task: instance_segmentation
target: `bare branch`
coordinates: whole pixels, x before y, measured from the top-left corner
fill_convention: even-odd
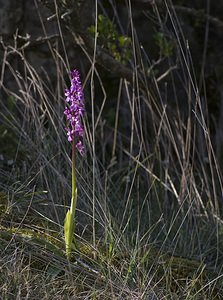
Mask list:
[[[208,14],[204,13],[204,11],[202,10],[197,10],[192,8],[181,6],[179,6],[175,5],[174,8],[176,11],[186,13],[196,17],[201,17],[207,20],[214,25],[218,27],[223,27],[223,21],[219,20],[218,18],[211,16]]]

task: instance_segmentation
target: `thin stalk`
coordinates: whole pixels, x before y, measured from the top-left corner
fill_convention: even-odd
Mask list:
[[[70,260],[71,253],[71,249],[75,246],[74,233],[74,223],[75,215],[77,200],[77,196],[76,179],[75,160],[75,154],[76,150],[75,143],[75,139],[73,139],[72,144],[72,193],[70,209],[67,212],[64,225],[65,240],[66,250],[67,259]]]
[[[76,180],[75,160],[75,154],[76,150],[75,143],[75,138],[73,138],[72,145],[72,199],[74,199],[73,203],[72,202],[71,200],[71,205],[73,204],[74,206],[74,213],[76,209],[77,197]]]

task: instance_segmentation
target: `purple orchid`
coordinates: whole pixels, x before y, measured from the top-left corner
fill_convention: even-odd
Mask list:
[[[75,140],[76,146],[76,147],[82,156],[83,155],[85,150],[83,145],[82,138],[84,134],[84,130],[81,119],[85,111],[84,104],[84,99],[81,82],[80,80],[80,76],[79,72],[75,69],[71,72],[71,84],[70,89],[66,89],[65,92],[66,101],[67,105],[65,108],[64,113],[69,123],[68,127],[64,129],[67,131],[68,141],[71,142]]]

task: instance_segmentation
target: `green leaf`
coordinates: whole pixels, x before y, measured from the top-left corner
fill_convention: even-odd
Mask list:
[[[64,223],[64,234],[66,249],[66,253],[68,260],[70,257],[71,251],[73,238],[74,234],[74,213],[74,209],[72,209],[73,211],[69,210],[67,212],[66,217]],[[72,205],[71,205],[71,208],[75,207]],[[73,201],[73,197],[72,200],[70,201]]]
[[[126,43],[127,39],[125,36],[121,36],[118,38],[120,47],[124,47]]]

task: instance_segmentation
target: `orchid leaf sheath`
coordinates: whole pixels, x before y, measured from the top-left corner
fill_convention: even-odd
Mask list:
[[[64,233],[66,249],[66,254],[68,259],[70,258],[72,246],[74,238],[74,221],[76,205],[77,195],[77,190],[76,188],[75,196],[71,198],[71,206],[69,210],[67,212],[66,217],[64,223]]]

